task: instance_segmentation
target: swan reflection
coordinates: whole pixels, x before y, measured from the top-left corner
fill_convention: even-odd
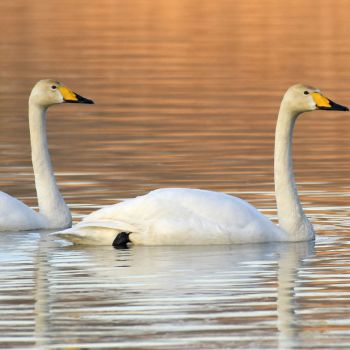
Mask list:
[[[56,344],[73,344],[82,348],[98,344],[102,337],[110,340],[110,348],[133,346],[140,346],[156,348],[173,348],[198,346],[202,344],[217,344],[218,348],[232,345],[246,347],[251,343],[268,344],[283,349],[294,348],[298,342],[298,318],[296,313],[295,292],[298,271],[304,259],[313,255],[314,242],[229,246],[134,247],[128,250],[115,250],[111,247],[79,247],[75,246],[59,247],[50,237],[43,251],[50,252],[45,260],[38,260],[40,267],[47,277],[37,278],[36,283],[37,294],[36,325],[36,338]],[[271,331],[277,324],[278,333]]]

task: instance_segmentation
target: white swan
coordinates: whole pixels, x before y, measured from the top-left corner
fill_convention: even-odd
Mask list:
[[[255,208],[241,199],[226,194],[195,189],[159,189],[142,196],[103,208],[87,216],[78,224],[70,229],[56,233],[61,237],[69,240],[77,244],[124,245],[128,242],[143,245],[207,244],[224,244],[281,241],[297,241],[312,240],[314,236],[314,230],[304,213],[298,197],[292,169],[292,137],[294,125],[297,118],[301,113],[318,109],[347,111],[348,108],[337,104],[324,97],[318,89],[302,85],[294,85],[288,89],[282,100],[277,121],[275,145],[275,185],[279,222],[279,226],[275,225]]]
[[[3,192],[0,192],[0,231],[16,231],[38,229],[53,229],[70,227],[71,223],[71,214],[58,189],[54,176],[47,144],[46,129],[46,113],[48,108],[52,105],[66,102],[73,103],[83,103],[92,104],[93,101],[85,98],[73,92],[59,82],[47,79],[37,82],[31,92],[29,99],[29,119],[32,161],[34,171],[36,188],[39,207],[39,212],[35,211],[17,199]]]

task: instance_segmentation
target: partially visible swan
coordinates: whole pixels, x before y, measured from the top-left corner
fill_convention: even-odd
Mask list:
[[[78,244],[110,245],[121,246],[129,242],[142,245],[226,244],[280,241],[301,241],[312,240],[315,234],[312,226],[305,215],[299,200],[292,168],[292,137],[294,125],[297,118],[301,113],[318,109],[348,111],[348,108],[337,104],[323,96],[318,89],[298,84],[289,88],[282,99],[277,122],[275,144],[275,189],[279,221],[279,226],[275,225],[255,208],[242,199],[221,193],[195,189],[174,188],[155,190],[145,195],[103,208],[87,216],[78,224],[70,229],[56,233],[61,237]]]
[[[58,189],[53,172],[48,147],[46,133],[46,113],[48,108],[54,104],[67,103],[81,103],[92,104],[93,101],[85,98],[73,92],[63,85],[56,81],[47,79],[37,82],[31,92],[29,99],[29,119],[32,161],[39,207],[39,212],[35,211],[20,201],[3,192],[0,192],[0,231],[16,231],[38,229],[53,229],[71,227],[71,214]]]

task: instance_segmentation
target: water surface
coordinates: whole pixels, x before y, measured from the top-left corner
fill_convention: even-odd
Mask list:
[[[1,189],[21,199],[33,207],[37,205],[31,164],[27,118],[27,98],[32,85],[41,78],[53,78],[64,82],[72,89],[96,102],[93,106],[57,106],[48,112],[48,134],[51,154],[59,185],[76,221],[94,209],[162,187],[177,186],[217,190],[240,196],[255,205],[274,220],[276,215],[273,187],[273,134],[280,98],[288,86],[300,82],[318,86],[331,98],[340,103],[350,105],[349,35],[350,27],[347,2],[340,0],[311,2],[201,0],[118,0],[36,1],[15,0],[0,2],[0,16],[3,34],[0,39],[0,175]],[[18,349],[106,348],[139,349],[257,349],[350,348],[349,300],[350,150],[350,117],[345,113],[317,111],[303,115],[296,125],[294,150],[296,178],[305,210],[317,230],[318,238],[315,243],[218,247],[137,247],[123,251],[107,247],[70,247],[39,232],[0,234],[0,347]]]

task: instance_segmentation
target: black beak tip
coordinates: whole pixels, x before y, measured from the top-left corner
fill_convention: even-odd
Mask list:
[[[343,111],[349,111],[349,108],[345,106],[339,105],[338,105],[334,108],[333,108],[334,110]]]
[[[349,111],[349,108],[345,106],[341,105],[338,104],[332,101],[330,101],[330,105],[332,110],[345,111]]]
[[[65,104],[66,103],[83,104],[95,104],[95,102],[93,100],[85,98],[81,96],[77,95],[77,99],[75,100],[68,100],[64,99]]]
[[[77,94],[76,93],[77,101],[78,103],[89,104],[94,104],[94,101],[90,99],[84,97]]]

